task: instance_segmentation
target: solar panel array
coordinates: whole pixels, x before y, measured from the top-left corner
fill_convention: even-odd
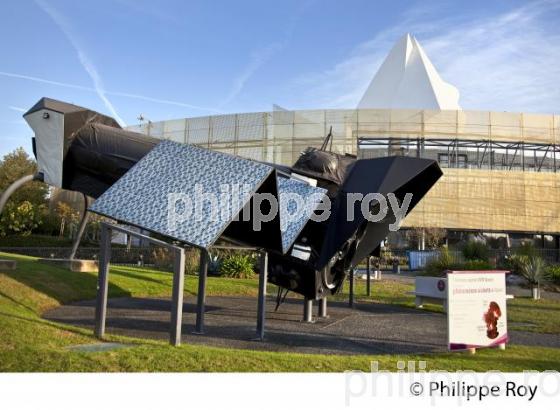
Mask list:
[[[283,253],[287,252],[294,242],[318,206],[327,191],[325,189],[311,186],[304,182],[293,179],[278,177],[279,202],[282,237],[282,243]],[[294,199],[294,194],[299,200]]]
[[[273,171],[272,167],[235,156],[169,141],[162,141],[120,179],[95,201],[89,210],[124,223],[140,227],[198,247],[207,248],[215,242],[233,218],[250,198],[252,194]],[[219,198],[224,186],[242,186],[239,190],[238,200],[219,201],[218,214],[210,201],[201,202],[198,213],[193,215],[197,187],[202,188],[204,193],[213,195]],[[187,217],[185,213],[190,211],[191,215]],[[192,198],[190,204],[186,198]]]

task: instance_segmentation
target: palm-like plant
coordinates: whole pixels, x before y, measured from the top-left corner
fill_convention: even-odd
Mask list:
[[[525,279],[531,286],[533,290],[533,299],[540,299],[540,284],[546,281],[548,276],[546,269],[546,265],[542,257],[534,255],[514,255],[511,260],[513,269]]]

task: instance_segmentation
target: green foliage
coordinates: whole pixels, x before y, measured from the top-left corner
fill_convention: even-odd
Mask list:
[[[60,226],[59,235],[63,237],[66,231],[70,235],[74,227],[78,225],[80,218],[80,214],[75,210],[68,204],[64,202],[58,202],[56,206],[56,212],[60,220]]]
[[[434,259],[427,263],[424,272],[427,276],[439,276],[443,275],[445,271],[450,270],[453,264],[453,259],[447,247],[441,247],[439,256],[435,259]]]
[[[453,269],[460,270],[490,270],[494,268],[490,262],[483,260],[467,260],[467,261],[461,264],[456,264],[453,268]]]
[[[551,265],[546,268],[546,269],[549,280],[553,283],[560,286],[560,265]]]
[[[447,270],[489,270],[494,267],[486,260],[477,260],[479,259],[468,260],[462,263],[454,261],[452,256],[447,247],[441,247],[439,257],[429,262],[426,266],[422,275],[425,276],[443,276]]]
[[[0,191],[3,191],[16,180],[24,176],[34,174],[37,172],[36,162],[30,158],[23,148],[19,148],[14,151],[4,156],[0,163]],[[24,185],[12,194],[9,202],[15,206],[19,206],[22,202],[27,201],[36,206],[44,204],[48,190],[48,186],[40,182],[31,182]]]
[[[537,286],[548,279],[548,272],[543,258],[534,255],[530,256],[521,254],[516,254],[511,257],[510,260],[511,265],[514,272],[522,276],[530,285]]]
[[[16,234],[25,236],[31,234],[31,231],[36,228],[41,224],[41,219],[42,211],[41,206],[37,206],[28,201],[23,201],[21,204],[17,205],[10,201],[6,206],[0,218],[0,236],[4,237],[5,235]]]
[[[41,223],[37,228],[33,230],[33,234],[41,235],[58,236],[59,234],[61,221],[59,216],[55,212],[50,212],[46,206],[42,210],[40,217]]]
[[[4,236],[13,234],[28,235],[41,224],[48,188],[45,184],[38,182],[31,182],[25,184],[12,194],[0,218],[0,236]],[[35,161],[30,158],[22,148],[19,148],[14,151],[4,156],[0,163],[0,191],[3,191],[19,178],[36,173],[37,169]]]
[[[232,278],[245,279],[253,277],[255,275],[252,258],[248,255],[238,254],[232,254],[232,255],[225,257],[221,263],[220,268],[220,272],[221,276]]]
[[[515,252],[516,255],[525,255],[523,256],[533,257],[537,256],[537,252],[535,246],[530,242],[523,242],[520,247],[517,248]]]
[[[58,236],[42,235],[33,233],[30,235],[9,235],[4,237],[0,237],[0,247],[70,247],[72,244],[72,240],[68,238],[62,238]]]
[[[465,244],[462,251],[464,256],[466,260],[472,260],[487,261],[489,254],[489,248],[484,242],[471,240]]]

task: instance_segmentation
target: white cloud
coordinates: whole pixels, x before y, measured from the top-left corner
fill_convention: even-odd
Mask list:
[[[46,2],[43,0],[35,0],[38,6],[46,13],[47,13],[56,25],[63,33],[75,50],[82,66],[88,74],[93,82],[96,93],[103,102],[114,118],[122,125],[126,125],[124,121],[119,115],[111,102],[107,97],[103,82],[95,66],[83,48],[72,33],[70,26],[62,15],[59,13]]]
[[[404,16],[403,23],[390,29],[379,33],[372,39],[356,47],[345,60],[339,62],[325,71],[307,74],[294,80],[293,87],[307,87],[306,96],[313,96],[312,100],[298,101],[300,105],[339,108],[350,108],[355,107],[374,74],[396,40],[407,32],[415,34],[444,80],[456,86],[461,94],[460,104],[465,109],[483,109],[501,111],[560,112],[560,34],[547,28],[543,22],[551,13],[558,12],[560,6],[559,2],[533,2],[501,14],[478,19],[459,17],[443,19],[434,17],[431,10],[416,9]]]

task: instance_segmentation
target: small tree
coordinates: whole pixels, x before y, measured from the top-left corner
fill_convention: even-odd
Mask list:
[[[64,236],[64,232],[67,226],[70,227],[78,221],[79,215],[71,206],[64,202],[59,202],[56,206],[56,212],[60,218],[60,227],[59,236]]]
[[[0,236],[5,236],[9,234],[25,235],[29,235],[41,222],[42,209],[28,201],[24,201],[18,205],[9,202],[6,206],[0,218]]]
[[[544,282],[548,280],[549,273],[546,269],[546,265],[544,260],[541,256],[534,255],[516,254],[511,257],[510,262],[513,271],[522,276],[532,288],[532,295],[535,300],[540,299],[540,285]]]
[[[35,161],[25,152],[23,148],[19,148],[14,151],[4,156],[0,163],[0,191],[3,191],[10,185],[18,179],[24,176],[37,173],[37,166]],[[46,184],[39,182],[31,182],[26,184],[11,195],[10,202],[18,206],[23,202],[27,201],[33,205],[37,206],[45,204],[48,188]]]
[[[427,249],[436,249],[440,247],[447,234],[447,230],[440,228],[414,228],[409,231],[412,239],[419,245],[422,241],[422,237],[424,237],[424,244]]]

